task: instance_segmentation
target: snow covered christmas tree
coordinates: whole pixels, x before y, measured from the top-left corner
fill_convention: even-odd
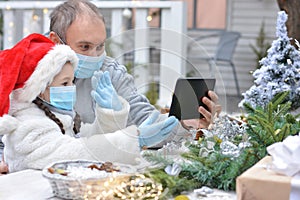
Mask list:
[[[243,93],[244,99],[240,102],[239,106],[243,107],[244,103],[249,103],[253,107],[263,107],[267,105],[274,97],[277,94],[285,91],[289,91],[289,95],[286,101],[291,101],[292,103],[291,109],[294,110],[300,107],[300,53],[295,47],[290,44],[290,38],[288,37],[286,25],[285,24],[287,20],[287,14],[283,11],[279,11],[278,15],[276,31],[277,40],[274,40],[270,48],[267,52],[267,56],[260,61],[261,68],[256,70],[253,74],[254,80],[254,85],[247,91]]]

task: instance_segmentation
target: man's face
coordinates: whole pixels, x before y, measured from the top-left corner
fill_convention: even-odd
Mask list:
[[[81,16],[76,19],[67,30],[66,35],[66,42],[76,53],[89,56],[100,56],[104,51],[104,46],[106,38],[106,31],[104,22],[100,19],[98,18],[92,18],[89,16]]]

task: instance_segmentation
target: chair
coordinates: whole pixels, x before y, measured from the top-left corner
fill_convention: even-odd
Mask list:
[[[238,32],[232,31],[223,31],[219,33],[221,34],[216,35],[212,35],[199,37],[193,40],[197,41],[202,40],[209,37],[214,37],[218,36],[219,40],[214,54],[212,57],[188,57],[188,59],[195,59],[204,60],[208,62],[210,69],[211,74],[212,74],[212,70],[213,64],[217,64],[216,65],[220,64],[220,66],[231,66],[232,70],[233,70],[233,74],[235,81],[236,86],[237,94],[240,95],[240,90],[236,72],[235,66],[232,60],[233,55],[239,39],[242,35]]]

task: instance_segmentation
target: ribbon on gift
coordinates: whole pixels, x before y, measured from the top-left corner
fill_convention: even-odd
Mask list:
[[[269,153],[272,157],[272,165],[273,163],[272,170],[273,170],[281,174],[283,174],[289,176],[293,176],[300,172],[300,135],[295,135],[297,136],[289,136],[284,140],[282,142],[278,142],[271,145],[267,147],[268,154]]]
[[[294,200],[299,199],[300,193],[300,139],[300,135],[295,135],[297,136],[289,136],[284,140],[282,142],[278,142],[271,145],[267,147],[268,154],[269,153],[272,157],[272,164],[271,169],[276,172],[280,174],[286,175],[292,177],[291,183],[291,187],[290,200]]]

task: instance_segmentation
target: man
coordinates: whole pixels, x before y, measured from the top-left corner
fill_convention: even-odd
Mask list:
[[[77,54],[79,58],[79,63],[78,68],[75,72],[75,82],[77,89],[77,99],[75,109],[79,114],[83,122],[92,123],[95,118],[94,112],[95,102],[90,93],[92,89],[91,79],[95,71],[108,71],[110,75],[112,83],[118,94],[127,100],[130,105],[130,112],[127,126],[133,124],[140,125],[156,108],[151,105],[145,96],[138,94],[135,86],[133,77],[127,73],[126,68],[110,57],[106,56],[105,51],[106,30],[103,16],[95,5],[88,1],[84,0],[69,0],[55,7],[50,16],[50,29],[49,38],[56,43],[63,43],[69,45]],[[199,106],[199,112],[205,117],[202,119],[196,119],[196,128],[207,128],[210,123],[215,113],[221,112],[221,106],[216,104],[218,97],[213,91],[209,91],[210,98],[204,98],[203,102],[208,106],[209,110]],[[165,119],[166,116],[161,115],[160,118]]]

